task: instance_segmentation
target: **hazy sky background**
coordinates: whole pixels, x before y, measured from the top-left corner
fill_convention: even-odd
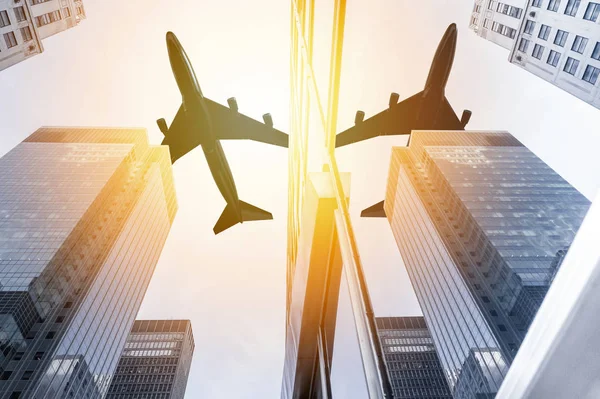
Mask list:
[[[0,156],[7,152],[40,126],[146,126],[152,143],[158,144],[163,139],[154,121],[164,116],[170,124],[181,102],[167,56],[164,33],[174,30],[193,62],[205,96],[221,103],[235,95],[241,112],[260,120],[262,113],[271,112],[276,127],[288,132],[289,102],[289,27],[290,3],[286,0],[224,1],[192,0],[85,0],[87,18],[80,26],[44,41],[46,52],[0,73]],[[215,238],[212,228],[225,205],[211,177],[201,150],[195,151],[178,161],[174,168],[179,210],[138,318],[191,318],[197,345],[187,390],[189,398],[274,398],[279,396],[284,352],[287,184],[287,152],[281,148],[243,141],[223,143],[242,200],[273,212],[275,221],[239,224]],[[446,94],[459,115],[465,107],[474,111],[469,130],[508,130],[590,199],[600,187],[598,152],[600,141],[600,111],[508,62],[508,52],[467,30],[473,1],[348,0],[338,131],[351,126],[357,109],[365,110],[367,118],[387,106],[390,91],[399,92],[402,99],[422,90],[436,46],[448,24],[455,21],[459,29],[457,56]],[[377,316],[419,315],[420,311],[386,220],[359,220],[360,210],[383,199],[391,145],[403,145],[405,138],[380,138],[338,150],[341,171],[352,172],[351,210]],[[316,0],[324,13],[317,16],[315,35],[322,43],[316,50],[318,84],[326,86],[332,1]]]

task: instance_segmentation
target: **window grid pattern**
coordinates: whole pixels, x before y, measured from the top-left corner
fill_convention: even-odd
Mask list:
[[[394,392],[394,399],[413,398],[442,399],[448,399],[452,398],[442,367],[434,347],[433,341],[426,325],[423,317],[389,317],[375,319],[384,354],[386,366]]]
[[[513,359],[556,269],[556,251],[570,244],[589,206],[589,202],[545,164],[508,134],[495,134],[435,132],[415,132],[411,140],[410,149],[394,149],[385,206],[387,215],[449,381],[454,397],[472,398],[480,394],[493,394],[504,377],[508,366]]]
[[[133,399],[137,398],[180,399],[184,398],[194,347],[194,341],[190,320],[136,320],[127,340],[108,394],[107,399]]]
[[[64,398],[99,398],[105,395],[129,328],[138,310],[167,235],[176,207],[168,152],[165,148],[148,147],[145,130],[42,128],[0,159],[0,166],[7,172],[0,177],[0,184],[7,189],[0,192],[0,310],[5,328],[2,337],[3,356],[0,362],[0,397],[44,397],[51,391]]]

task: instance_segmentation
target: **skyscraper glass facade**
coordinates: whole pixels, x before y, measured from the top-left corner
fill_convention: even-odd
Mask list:
[[[589,206],[589,201],[508,133],[440,132],[413,132],[409,148],[395,148],[392,156],[385,207],[386,212],[455,398],[493,397],[518,349],[559,265],[560,252],[570,245]]]
[[[105,395],[125,341],[148,285],[177,209],[168,148],[148,146],[146,131],[142,129],[41,128],[0,159],[0,272],[0,398],[99,398]]]
[[[114,377],[110,387],[107,399],[183,399],[184,397],[194,349],[194,341],[191,323],[187,320],[136,320],[128,337]]]
[[[382,344],[386,365],[393,388],[394,399],[415,399],[419,398],[436,399],[452,399],[444,373],[435,349],[434,344],[423,317],[380,317],[376,319],[379,336]]]

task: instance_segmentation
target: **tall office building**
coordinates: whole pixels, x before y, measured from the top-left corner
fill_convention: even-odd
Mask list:
[[[491,397],[496,393],[546,293],[566,248],[570,245],[590,204],[585,198],[510,134],[486,132],[433,132],[419,131],[412,134],[409,148],[394,148],[389,172],[385,211],[431,333],[454,398],[470,398]]]
[[[141,398],[164,399],[183,399],[184,397],[194,349],[194,341],[191,323],[189,320],[136,320],[128,337],[115,374],[110,387],[107,399],[130,399]]]
[[[471,18],[470,27],[480,36],[510,50],[509,61],[515,64],[600,109],[600,27],[598,23],[600,14],[600,1],[576,0],[503,0],[502,2],[493,0],[476,0]]]
[[[435,399],[453,399],[451,394],[430,333],[423,317],[380,317],[376,319],[378,332],[381,342],[388,372],[393,387],[394,399],[416,399],[420,398]]]
[[[106,394],[120,355],[156,265],[177,209],[168,147],[149,146],[145,129],[73,128],[56,127],[38,130],[0,159],[0,301],[0,398],[101,398]]]
[[[86,16],[82,0],[0,0],[0,49],[0,71],[44,51],[42,40],[75,26]]]

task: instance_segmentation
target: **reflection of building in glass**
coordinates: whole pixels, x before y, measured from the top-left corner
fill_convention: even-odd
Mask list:
[[[136,320],[128,337],[109,390],[108,399],[131,399],[145,397],[159,399],[184,399],[185,392],[194,349],[194,340],[190,320]]]
[[[432,339],[423,317],[378,317],[377,322],[378,332],[381,342],[388,372],[394,393],[394,399],[408,398],[453,399],[450,391]]]
[[[49,385],[43,387],[43,391],[46,393],[46,397],[78,398],[80,393],[85,392],[85,398],[95,399],[99,399],[103,397],[98,390],[97,386],[94,382],[94,377],[91,373],[84,357],[80,355],[74,356],[57,356],[50,362],[49,369],[54,370],[55,378],[49,381]]]
[[[86,16],[82,0],[34,0],[30,1],[24,0],[5,0],[0,2],[0,61],[0,71],[40,53],[44,51],[42,40],[76,26]]]
[[[409,148],[395,148],[393,152],[385,204],[385,210],[451,387],[454,392],[461,377],[462,369],[472,355],[481,366],[472,369],[480,375],[470,379],[486,387],[472,387],[464,397],[473,397],[480,392],[496,392],[548,288],[549,282],[557,267],[556,253],[570,244],[589,206],[589,202],[549,167],[508,133],[422,132],[413,132]],[[461,390],[467,392],[466,383],[461,383]]]
[[[77,398],[105,394],[127,336],[148,285],[177,209],[168,148],[148,146],[146,132],[142,129],[41,128],[0,159],[0,188],[0,335],[2,354],[0,365],[0,397],[23,398],[73,394]],[[72,378],[72,373],[82,371],[85,365],[86,384],[83,379]],[[61,386],[64,392],[54,392]]]

